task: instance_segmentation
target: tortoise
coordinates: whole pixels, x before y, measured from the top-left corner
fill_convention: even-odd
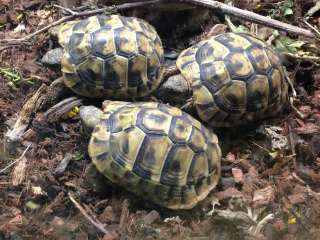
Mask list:
[[[142,19],[117,15],[96,15],[81,20],[68,22],[59,27],[58,34],[59,44],[63,47],[64,51],[61,61],[61,68],[65,85],[78,95],[93,98],[101,98],[118,99],[122,100],[145,96],[158,87],[164,71],[163,64],[164,59],[162,44],[161,40],[153,26]]]
[[[96,167],[107,179],[142,198],[169,209],[191,209],[204,199],[216,185],[220,177],[220,168],[221,152],[217,136],[197,120],[188,114],[175,107],[160,103],[152,102],[137,102],[133,103],[127,102],[105,100],[103,104],[103,112],[94,106],[81,106],[80,111],[80,117],[84,125],[92,130],[88,148],[89,156]]]
[[[172,76],[175,80],[187,81],[191,87],[193,101],[200,119],[205,122],[214,127],[229,127],[249,123],[253,121],[270,117],[280,112],[286,104],[288,99],[288,86],[280,56],[266,43],[258,38],[246,33],[224,33],[209,38],[198,43],[182,51],[177,60],[176,65],[180,74]]]
[[[186,49],[180,54],[174,67],[164,67],[163,60],[163,50],[160,39],[155,32],[150,30],[158,43],[154,48],[157,56],[161,56],[161,60],[157,61],[157,76],[156,81],[146,81],[150,91],[140,91],[140,96],[150,93],[158,87],[161,81],[173,74],[181,73],[169,78],[167,82],[173,79],[187,82],[191,90],[193,99],[199,118],[213,127],[227,127],[245,124],[274,116],[280,112],[288,101],[288,87],[285,77],[284,69],[279,55],[265,42],[247,33],[225,33],[210,37]],[[88,93],[92,97],[99,96],[104,97],[117,96],[117,100],[124,100],[129,92],[131,96],[136,96],[136,91],[131,92],[126,87],[111,90],[101,89],[108,84],[101,85],[101,81],[95,81],[95,77],[101,79],[101,73],[94,76],[85,73],[86,81],[72,81],[77,78],[72,69],[68,74],[71,65],[62,60],[62,63],[66,84],[72,87],[75,82],[79,85],[86,87],[80,89],[79,93]],[[64,30],[60,31],[61,45],[68,45],[73,46],[70,36],[77,36],[75,23],[67,23]],[[118,73],[126,73],[127,79],[136,79],[132,71],[128,71],[127,65],[118,68]],[[82,44],[75,44],[78,48],[77,56],[82,52],[86,52]],[[125,17],[115,15],[105,17],[109,18],[121,19]],[[92,72],[85,63],[84,72]],[[109,26],[116,29],[117,20]],[[176,91],[181,98],[185,97],[180,91]],[[90,19],[105,18],[102,16],[95,16]],[[166,89],[164,96],[173,94],[166,94],[172,89]],[[149,28],[154,30],[151,26],[146,23]],[[93,85],[80,83],[93,83]],[[86,32],[81,28],[80,32]]]

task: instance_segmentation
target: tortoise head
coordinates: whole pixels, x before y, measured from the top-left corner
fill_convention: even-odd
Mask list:
[[[102,116],[103,112],[99,109],[97,107],[91,106],[81,106],[80,109],[80,118],[82,122],[86,133],[91,133],[96,125],[98,124]]]

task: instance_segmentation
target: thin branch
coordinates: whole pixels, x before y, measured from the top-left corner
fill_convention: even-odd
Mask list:
[[[299,35],[314,38],[315,34],[309,30],[301,28],[266,17],[249,11],[230,6],[226,4],[220,2],[208,0],[175,0],[179,2],[183,2],[206,7],[213,9],[218,9],[224,13],[228,15],[232,15],[240,18],[246,20],[280,30],[285,31]],[[0,40],[1,43],[19,43],[21,44],[32,38],[36,35],[40,33],[44,32],[53,27],[62,23],[73,19],[77,17],[90,16],[103,13],[112,9],[112,7],[109,7],[100,9],[82,12],[68,11],[71,15],[62,18],[37,31],[26,36],[21,38],[15,39],[6,39]],[[149,0],[151,1],[146,1],[131,3],[126,3],[116,6],[115,5],[115,10],[123,10],[131,8],[135,8],[143,6],[156,4],[162,2],[172,2],[167,0]]]
[[[90,16],[103,13],[108,11],[115,10],[122,10],[144,6],[158,3],[162,0],[151,0],[149,1],[145,1],[132,3],[128,3],[122,4],[114,7],[109,7],[93,10],[81,12],[76,12],[71,10],[67,11],[72,14],[71,15],[63,17],[60,19],[50,24],[45,27],[34,32],[28,35],[21,38],[13,39],[4,39],[0,40],[0,43],[15,44],[19,43],[22,44],[28,40],[39,34],[48,30],[49,29],[62,23],[73,19],[78,17],[89,16]],[[66,7],[62,9],[66,10]],[[61,8],[60,5],[59,8]]]
[[[76,15],[77,13],[77,12],[72,10],[69,8],[64,7],[56,4],[53,5],[53,6],[63,10],[71,14],[72,15]]]
[[[289,102],[290,106],[298,116],[302,119],[306,118],[305,117],[304,114],[299,111],[294,105],[294,99],[293,97],[289,97]]]
[[[111,233],[104,228],[103,224],[99,222],[95,222],[89,215],[85,210],[73,197],[69,191],[68,196],[71,201],[89,221],[91,223],[98,229],[105,234],[111,235]]]
[[[306,19],[303,19],[303,21],[313,32],[314,30],[315,35],[316,33],[318,37],[320,37],[320,33],[318,29],[310,24]]]
[[[314,38],[315,34],[309,30],[291,25],[277,20],[273,19],[245,10],[234,7],[217,1],[205,0],[177,0],[177,1],[189,3],[195,5],[201,6],[213,9],[217,9],[228,15],[232,15],[248,21],[264,25],[269,27],[288,32],[307,37]]]
[[[11,163],[4,168],[0,170],[0,174],[4,172],[15,164],[23,158],[27,152],[31,145],[31,142],[26,148],[21,155],[21,156]]]
[[[290,123],[288,123],[289,139],[291,149],[293,157],[293,160],[294,168],[297,169],[297,164],[295,155],[296,155],[295,147],[295,143],[292,131],[292,127],[291,127]]]
[[[52,27],[56,26],[62,23],[72,19],[76,16],[75,15],[71,15],[62,18],[50,24],[45,27],[34,32],[24,37],[15,39],[4,39],[0,40],[0,43],[4,43],[15,44],[19,43],[22,44],[28,40],[41,33],[46,31]]]

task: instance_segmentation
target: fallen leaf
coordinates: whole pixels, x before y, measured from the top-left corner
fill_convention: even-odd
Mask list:
[[[31,201],[26,202],[25,206],[30,210],[33,210],[31,211],[39,209],[41,206],[38,204],[30,200]]]
[[[227,28],[228,27],[224,24],[215,24],[208,32],[206,36],[206,37],[210,37],[218,35],[226,32]]]

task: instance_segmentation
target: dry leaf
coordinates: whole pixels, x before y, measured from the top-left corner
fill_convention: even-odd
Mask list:
[[[227,29],[227,26],[224,24],[215,24],[209,31],[206,35],[207,38],[221,34],[225,33]]]

